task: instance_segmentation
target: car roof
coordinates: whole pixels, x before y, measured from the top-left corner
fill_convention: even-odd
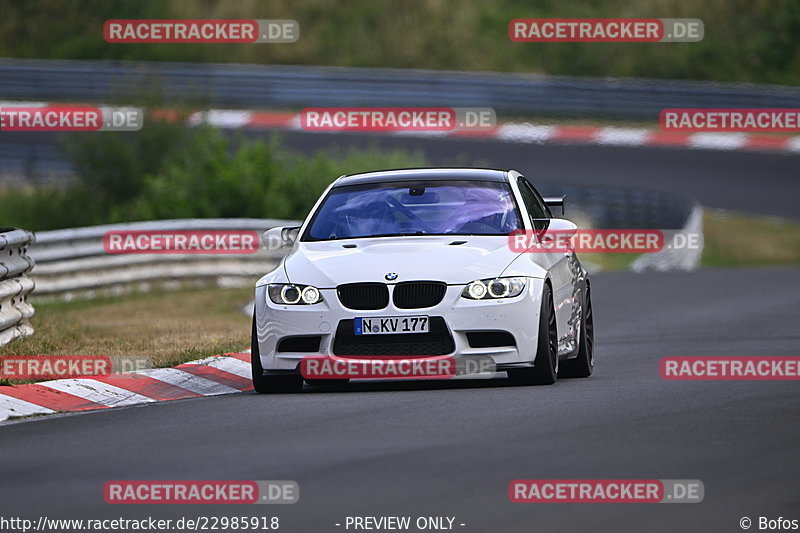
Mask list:
[[[494,181],[507,182],[509,171],[497,169],[473,168],[462,168],[450,167],[446,168],[430,167],[426,168],[396,169],[376,171],[342,176],[334,183],[334,187],[350,185],[410,180],[427,180]]]

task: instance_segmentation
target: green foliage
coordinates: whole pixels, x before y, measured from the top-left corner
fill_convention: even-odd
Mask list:
[[[59,0],[0,0],[0,56],[17,57],[259,63],[264,64],[301,64],[527,72],[568,75],[641,77],[800,84],[800,3],[796,0],[531,0],[352,0],[342,1],[320,0],[171,0],[86,0],[78,3]],[[285,18],[298,20],[301,29],[300,40],[291,44],[108,44],[101,38],[104,20],[126,18]],[[705,21],[705,39],[698,43],[514,43],[507,36],[508,22],[515,18],[552,18],[556,17],[699,18]]]
[[[63,136],[60,145],[61,151],[72,164],[75,171],[80,177],[80,182],[83,187],[94,192],[94,202],[119,204],[133,199],[141,193],[145,175],[157,173],[181,146],[187,142],[186,128],[180,123],[145,119],[147,127],[137,132],[115,132],[72,134]]]
[[[15,227],[36,230],[76,227],[101,223],[103,214],[102,205],[94,202],[91,192],[83,187],[77,186],[66,190],[52,187],[32,188],[10,188],[0,189],[0,215],[3,227]]]
[[[225,218],[242,217],[303,219],[327,184],[342,174],[376,169],[423,166],[427,163],[422,155],[398,150],[387,152],[374,148],[337,153],[320,152],[311,157],[286,151],[276,136],[267,141],[238,138],[235,143],[219,130],[206,127],[194,129],[174,124],[151,122],[148,127],[132,134],[97,134],[71,138],[65,141],[65,153],[70,157],[77,172],[76,182],[67,188],[10,188],[0,191],[0,211],[3,225],[39,230],[128,221],[176,218]]]
[[[420,166],[426,163],[422,156],[399,151],[384,152],[374,149],[363,151],[351,151],[342,155],[319,153],[311,157],[290,153],[283,149],[278,138],[273,136],[268,143],[262,140],[248,141],[240,138],[238,146],[231,154],[230,142],[218,130],[204,129],[197,133],[191,150],[183,151],[167,163],[160,174],[146,176],[142,193],[131,206],[131,216],[125,218],[154,219],[196,217],[204,218],[223,217],[262,217],[303,219],[327,185],[342,174],[384,168]]]

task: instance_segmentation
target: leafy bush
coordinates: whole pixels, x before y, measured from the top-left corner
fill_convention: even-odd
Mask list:
[[[233,0],[131,0],[66,2],[62,0],[0,1],[0,57],[22,57],[88,59],[261,63],[504,71],[570,75],[641,77],[778,83],[796,86],[800,81],[800,3],[796,0],[538,0],[495,0],[491,2],[450,0],[350,0],[341,3],[328,0],[275,0],[268,2]],[[227,44],[108,44],[98,37],[104,21],[111,19],[146,19],[265,18],[265,3],[269,18],[298,20],[302,32],[297,43],[277,45]],[[511,19],[553,17],[701,18],[705,23],[705,39],[696,43],[513,43],[507,36],[507,25]]]
[[[70,138],[64,146],[77,174],[75,183],[64,190],[50,187],[0,190],[0,209],[3,224],[34,230],[42,230],[118,222],[175,218],[226,218],[241,217],[302,219],[327,185],[341,174],[377,169],[423,166],[427,163],[422,155],[398,150],[388,152],[373,148],[342,153],[321,152],[308,156],[287,151],[275,135],[270,140],[238,138],[234,144],[222,131],[207,127],[192,129],[173,124],[149,122],[149,127],[133,134],[98,134]]]
[[[61,151],[71,163],[79,179],[80,185],[94,192],[96,202],[116,205],[135,199],[141,192],[145,175],[159,172],[166,162],[189,146],[181,146],[195,141],[189,137],[190,131],[178,122],[157,121],[151,118],[146,119],[147,127],[137,132],[113,132],[74,134],[63,136],[60,143]]]
[[[278,138],[274,136],[269,140],[242,141],[232,154],[227,138],[217,130],[205,129],[197,132],[190,151],[184,151],[168,162],[161,173],[145,176],[142,193],[130,206],[131,211],[124,218],[153,219],[195,217],[206,218],[248,217],[303,218],[326,186],[342,174],[374,169],[419,166],[426,164],[422,156],[399,151],[384,152],[374,149],[363,151],[351,151],[338,157],[328,153],[318,153],[312,157],[291,153],[283,149]]]

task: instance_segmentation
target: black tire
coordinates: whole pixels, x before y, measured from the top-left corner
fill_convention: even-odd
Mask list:
[[[594,345],[593,326],[593,317],[590,288],[587,284],[583,301],[583,307],[581,311],[581,317],[578,353],[577,357],[563,362],[559,371],[559,377],[574,378],[583,378],[588,377],[592,374],[594,361],[593,356]]]
[[[558,373],[557,338],[556,318],[553,305],[552,292],[549,285],[545,284],[542,295],[542,303],[539,321],[539,327],[537,347],[537,352],[533,368],[521,368],[507,371],[508,377],[513,385],[550,385],[556,382]]]
[[[260,360],[258,341],[256,331],[255,316],[253,320],[251,339],[251,365],[253,386],[255,391],[262,394],[283,393],[291,393],[302,391],[303,381],[302,377],[298,374],[278,375],[264,375]]]

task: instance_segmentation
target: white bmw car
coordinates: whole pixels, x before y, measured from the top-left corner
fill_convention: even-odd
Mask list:
[[[563,197],[543,199],[527,178],[515,171],[465,168],[427,168],[380,171],[339,177],[322,195],[300,227],[272,228],[264,238],[279,238],[289,251],[277,268],[257,281],[252,336],[252,365],[254,389],[261,393],[301,391],[304,382],[299,366],[304,357],[316,356],[337,359],[400,356],[418,358],[488,356],[516,384],[554,384],[559,377],[588,377],[593,371],[593,324],[590,279],[572,250],[553,251],[536,242],[549,232],[575,232],[575,224],[552,216],[550,207],[563,211]],[[509,234],[522,231],[536,236],[529,249],[521,251],[510,246]]]

